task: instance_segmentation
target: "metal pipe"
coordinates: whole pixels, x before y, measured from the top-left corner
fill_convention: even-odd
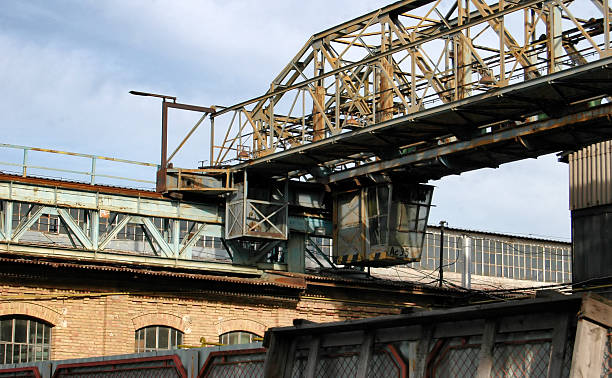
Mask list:
[[[214,117],[211,117],[210,119],[211,123],[210,138],[210,165],[211,167],[215,165],[214,156]]]
[[[464,256],[464,263],[462,279],[462,286],[468,289],[472,288],[471,287],[471,273],[470,269],[471,265],[471,238],[466,235],[463,235],[462,240],[462,244]]]
[[[162,169],[167,168],[167,114],[168,112],[165,98],[163,98],[162,103],[162,122],[161,145],[161,160],[160,164]]]
[[[443,257],[444,241],[444,228],[447,223],[446,221],[440,221],[440,240],[439,261],[439,287],[442,287],[443,281],[443,271],[444,261]]]

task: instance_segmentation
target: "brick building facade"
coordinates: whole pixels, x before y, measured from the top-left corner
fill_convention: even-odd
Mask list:
[[[207,342],[218,342],[220,335],[234,331],[244,331],[260,336],[270,327],[291,325],[293,320],[298,318],[321,322],[360,318],[399,313],[402,308],[413,306],[425,307],[451,305],[463,300],[462,294],[446,289],[439,289],[418,285],[360,278],[327,277],[275,272],[266,272],[259,278],[219,276],[173,271],[156,270],[141,266],[132,267],[70,262],[58,260],[4,255],[0,260],[0,319],[31,319],[51,326],[50,359],[60,359],[131,353],[135,352],[135,331],[151,326],[169,327],[182,333],[182,345],[200,345],[203,337]]]

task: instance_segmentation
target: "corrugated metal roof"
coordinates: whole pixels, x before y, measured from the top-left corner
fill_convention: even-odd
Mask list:
[[[117,186],[96,184],[92,185],[87,183],[62,179],[55,179],[29,176],[25,177],[0,171],[0,181],[11,182],[29,183],[44,186],[63,188],[96,192],[114,194],[118,194],[130,196],[135,196],[160,199],[165,198],[162,194],[151,190],[132,188]]]
[[[54,268],[66,268],[118,273],[131,273],[145,276],[178,278],[252,286],[253,287],[283,288],[303,291],[311,284],[329,284],[333,286],[342,286],[353,285],[357,288],[372,289],[412,290],[425,291],[429,294],[462,294],[463,292],[454,288],[433,286],[415,282],[389,280],[377,278],[363,278],[347,277],[330,272],[323,272],[319,274],[297,273],[278,271],[264,271],[263,277],[253,278],[233,277],[225,275],[218,275],[178,272],[165,270],[157,270],[146,268],[139,268],[101,264],[89,264],[57,260],[15,257],[0,257],[0,263],[14,263],[53,267]]]
[[[306,289],[306,281],[301,282],[297,280],[270,280],[262,278],[247,278],[233,277],[192,273],[177,272],[160,270],[155,270],[144,268],[134,268],[119,266],[91,264],[35,259],[0,257],[0,262],[5,263],[11,262],[16,263],[39,265],[54,267],[71,268],[92,270],[114,272],[124,272],[152,276],[180,278],[211,281],[260,286],[271,286],[298,289]]]
[[[451,227],[445,226],[445,230],[452,232],[462,232],[495,236],[513,239],[529,240],[533,241],[549,243],[554,243],[563,244],[569,247],[571,246],[571,242],[564,241],[550,238],[542,238],[534,236],[528,236],[516,234],[508,233],[504,233],[491,231],[487,231],[465,228]],[[433,225],[428,225],[426,229],[434,229],[439,230],[441,226]]]

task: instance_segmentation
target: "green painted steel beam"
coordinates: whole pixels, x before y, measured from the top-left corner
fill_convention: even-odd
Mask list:
[[[102,193],[82,190],[68,189],[39,185],[4,181],[0,183],[0,200],[16,201],[48,206],[110,211],[136,215],[187,220],[191,221],[218,224],[222,224],[222,216],[218,209],[217,204],[209,204],[195,203],[166,199],[161,199]]]

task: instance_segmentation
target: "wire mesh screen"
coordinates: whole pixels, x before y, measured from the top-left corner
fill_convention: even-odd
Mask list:
[[[393,353],[391,349],[387,348],[382,348],[376,350],[372,356],[368,368],[368,372],[367,376],[370,378],[381,378],[402,377],[402,368],[399,361],[400,357],[397,353]]]
[[[357,373],[359,358],[359,354],[355,346],[344,347],[324,348],[319,358],[315,376],[318,378],[327,377],[331,378],[354,377]],[[370,378],[383,378],[402,377],[406,370],[406,366],[401,359],[395,348],[391,345],[381,345],[376,347],[369,363],[367,376]],[[305,377],[305,372],[308,360],[308,350],[298,350],[293,361],[292,378],[301,378]]]
[[[359,354],[356,352],[354,347],[342,348],[343,347],[324,350],[318,362],[315,376],[319,378],[348,378],[355,377],[357,373]],[[351,350],[346,350],[350,348]]]
[[[120,360],[101,361],[62,365],[57,368],[53,378],[69,377],[72,378],[93,378],[97,377],[110,378],[146,378],[150,377],[161,378],[186,378],[186,373],[180,361],[177,356],[161,356],[159,357],[143,358]]]
[[[447,377],[472,377],[476,375],[478,364],[478,356],[480,348],[480,345],[467,344],[465,345],[452,345],[442,351],[438,360],[433,369],[433,376],[442,378]]]
[[[236,353],[232,351],[220,352],[210,357],[200,372],[199,377],[214,378],[256,378],[263,377],[263,372],[265,357],[265,351],[259,351],[255,352],[246,350]]]
[[[570,337],[567,341],[565,351],[563,363],[562,373],[561,377],[564,378],[569,377],[570,375],[572,361],[574,345],[574,339],[573,335],[570,335]]]
[[[41,376],[37,368],[35,367],[28,367],[26,368],[0,369],[0,378],[40,378]]]
[[[612,328],[608,328],[607,335],[607,340],[606,345],[604,351],[604,355],[602,372],[601,377],[612,378]]]
[[[308,358],[308,350],[297,350],[294,357],[291,378],[302,378],[305,376],[305,372]]]
[[[551,345],[550,341],[535,341],[533,342],[499,343],[495,345],[493,353],[493,362],[492,377],[502,377],[506,378],[519,377],[525,377],[536,378],[541,377],[546,378],[550,359],[550,351]]]

